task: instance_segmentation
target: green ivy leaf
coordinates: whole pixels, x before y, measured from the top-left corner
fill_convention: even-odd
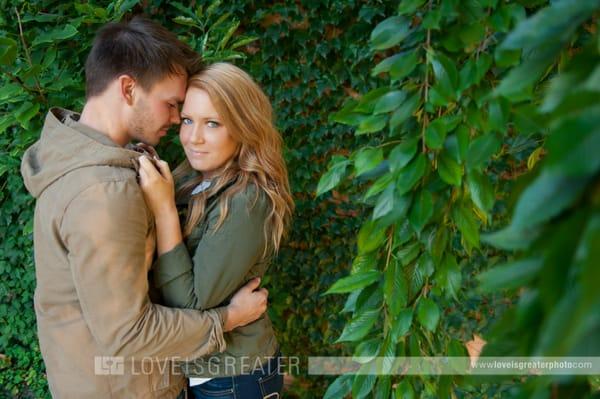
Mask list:
[[[463,171],[460,165],[452,158],[448,152],[444,151],[438,156],[438,173],[441,179],[450,185],[459,186],[461,185]]]
[[[330,190],[339,184],[344,176],[346,171],[347,166],[351,163],[345,157],[337,156],[332,159],[332,163],[329,168],[327,172],[320,178],[317,188],[316,192],[316,196],[319,196],[324,193]]]
[[[428,147],[432,149],[441,149],[443,145],[444,141],[446,137],[447,129],[443,119],[439,118],[431,122],[427,127],[425,131],[425,142]]]
[[[520,250],[528,248],[531,243],[539,236],[540,230],[538,226],[532,226],[520,228],[510,225],[503,229],[495,232],[482,235],[481,240],[497,248],[508,250]]]
[[[379,317],[380,311],[379,309],[373,309],[362,312],[347,323],[340,337],[335,341],[336,343],[349,341],[351,342],[360,340],[366,336],[370,331]]]
[[[372,185],[367,191],[363,199],[365,201],[373,196],[378,194],[387,188],[394,181],[395,177],[392,173],[386,173],[375,181]]]
[[[54,43],[58,41],[67,39],[77,35],[78,31],[74,26],[70,24],[66,24],[60,28],[56,28],[44,34],[36,36],[36,37],[32,43],[32,47],[45,43]]]
[[[465,50],[473,47],[481,42],[485,36],[486,33],[484,25],[478,22],[474,22],[472,23],[463,25],[463,28],[458,32],[458,36],[464,45]]]
[[[377,377],[376,375],[368,374],[359,374],[355,376],[354,382],[352,388],[352,398],[357,399],[362,399],[366,397],[372,390],[375,384]]]
[[[411,209],[409,216],[409,220],[416,232],[420,232],[427,223],[433,214],[433,198],[431,194],[427,189],[423,189],[416,196]]]
[[[379,377],[379,381],[377,384],[375,391],[375,399],[389,399],[391,392],[391,377],[388,375],[384,375]],[[395,348],[390,347],[389,351],[391,355],[386,355],[384,362],[384,369],[391,370],[391,364],[394,354],[390,352]],[[390,371],[384,371],[385,373]]]
[[[541,47],[548,42],[560,42],[571,36],[573,31],[578,27],[578,25],[591,16],[594,11],[598,9],[598,5],[597,1],[568,1],[562,2],[552,2],[550,6],[544,8],[531,17],[524,20],[516,26],[514,30],[509,33],[501,44],[500,48],[505,49],[518,49],[522,48],[529,49],[537,48]]]
[[[418,241],[408,245],[401,249],[397,252],[397,256],[403,266],[408,266],[420,253],[421,249],[421,245]]]
[[[396,109],[402,104],[406,97],[406,92],[400,90],[396,90],[387,93],[380,98],[375,106],[374,113],[376,115],[386,113]]]
[[[395,184],[392,184],[387,187],[377,200],[373,213],[373,219],[377,219],[382,217],[386,215],[391,212],[394,208],[395,190]]]
[[[386,58],[380,62],[373,68],[371,72],[371,76],[376,76],[382,73],[389,72],[391,68],[391,67],[395,62],[400,60],[403,58],[403,54],[401,52],[400,54],[396,54],[387,58]]]
[[[337,377],[331,385],[329,385],[323,399],[336,399],[345,397],[351,392],[352,388],[352,384],[354,379],[354,375],[342,375]]]
[[[412,323],[413,315],[413,308],[406,308],[408,309],[403,309],[394,316],[392,320],[391,336],[392,342],[398,342],[400,338],[404,336],[408,333]]]
[[[499,149],[501,145],[501,142],[495,134],[486,134],[479,137],[470,144],[466,159],[468,168],[472,169],[474,168],[481,169],[489,160]]]
[[[382,87],[371,90],[367,93],[361,97],[356,105],[353,110],[354,112],[367,113],[372,113],[379,98],[386,94],[390,89],[386,87]]]
[[[459,267],[454,256],[448,253],[444,258],[444,259],[440,267],[436,273],[436,280],[444,291],[448,297],[454,298],[454,300],[458,300],[457,294],[461,287],[462,277]]]
[[[437,264],[440,263],[443,255],[446,250],[449,238],[448,230],[444,227],[439,227],[435,232],[432,237],[431,246],[430,252],[434,262]]]
[[[437,83],[436,86],[441,96],[449,100],[454,100],[456,97],[456,88],[458,87],[459,77],[456,67],[453,61],[443,54],[439,52],[433,53],[433,52],[428,55],[433,68]]]
[[[403,272],[398,262],[394,260],[389,263],[384,274],[384,296],[385,300],[388,305],[390,313],[397,316],[402,308],[406,306],[408,299],[408,285]]]
[[[417,318],[420,324],[426,329],[431,332],[435,331],[439,321],[440,317],[440,311],[438,306],[435,302],[428,298],[422,298],[419,303],[417,310]]]
[[[382,345],[382,342],[380,338],[373,338],[359,343],[354,352],[353,360],[357,362],[362,364],[367,363],[374,359],[377,355]]]
[[[200,29],[201,29],[201,26],[197,23],[195,18],[188,17],[184,16],[179,16],[172,19],[175,23],[186,26],[194,27]]]
[[[415,68],[418,62],[418,54],[416,50],[404,52],[399,54],[400,57],[394,60],[389,70],[390,72],[390,77],[393,79],[398,80],[402,79],[410,74]]]
[[[16,41],[6,37],[0,37],[0,64],[6,65],[10,65],[14,63],[16,59],[17,53],[17,45]]]
[[[521,195],[516,205],[511,224],[514,228],[530,228],[536,225],[547,221],[551,218],[557,215],[572,204],[586,186],[588,178],[573,178],[551,173],[547,171],[543,171],[525,190]]]
[[[479,226],[476,218],[473,212],[468,207],[463,204],[454,208],[452,214],[455,222],[464,239],[468,246],[478,248],[479,246]],[[466,249],[470,252],[470,248]]]
[[[358,238],[358,246],[359,254],[363,254],[371,252],[382,246],[386,239],[386,233],[385,228],[381,228],[379,225],[372,221],[367,221],[369,222],[364,223],[359,231]]]
[[[416,398],[414,390],[409,380],[407,379],[403,379],[398,385],[396,388],[394,395],[394,399],[414,399]]]
[[[380,148],[363,148],[356,153],[354,160],[355,172],[357,176],[359,176],[373,169],[379,165],[383,160],[383,150]]]
[[[372,254],[362,254],[364,255],[359,255],[354,258],[351,271],[352,274],[364,271],[375,270],[377,263],[377,258]]]
[[[20,94],[24,91],[22,87],[16,84],[9,83],[0,88],[0,101],[4,102],[9,99],[10,99]]]
[[[413,158],[416,153],[417,149],[418,139],[409,139],[411,140],[406,140],[399,144],[395,146],[393,150],[389,153],[390,170],[392,173],[402,168],[408,164]]]
[[[384,50],[400,43],[410,32],[410,20],[400,16],[395,16],[386,19],[377,25],[375,29],[372,32],[370,40],[371,47],[376,50]]]
[[[488,293],[506,289],[515,289],[526,285],[534,279],[538,274],[543,264],[542,259],[537,258],[519,260],[495,266],[477,276],[479,283],[478,289],[483,293]]]
[[[476,61],[475,64],[476,77],[475,78],[474,84],[478,84],[485,76],[487,72],[490,68],[493,62],[492,57],[486,53],[482,53]]]
[[[367,134],[377,132],[381,130],[386,126],[387,120],[387,115],[372,115],[363,119],[362,119],[356,131],[356,135]]]
[[[40,103],[34,103],[26,102],[21,105],[15,112],[14,110],[15,119],[20,123],[23,128],[27,129],[29,126],[29,122],[39,111],[40,107]]]
[[[457,140],[457,147],[458,151],[457,154],[458,156],[457,161],[462,164],[466,161],[470,139],[469,127],[462,125],[457,128],[455,133]]]
[[[390,119],[390,128],[394,129],[407,120],[418,108],[420,104],[421,99],[419,91],[406,100],[392,115]]]
[[[507,130],[507,126],[509,110],[509,105],[507,100],[500,98],[490,101],[488,106],[489,122],[490,129],[493,131],[503,133]]]
[[[404,0],[402,1],[401,1],[398,7],[398,14],[401,15],[405,15],[403,14],[409,15],[411,14],[425,3],[425,0]]]
[[[487,214],[492,210],[495,200],[494,188],[487,177],[483,174],[477,171],[472,170],[468,172],[467,180],[472,200],[478,208]]]
[[[333,284],[323,295],[345,293],[354,292],[352,291],[358,290],[370,285],[379,280],[381,273],[376,270],[365,270],[340,279]]]
[[[401,196],[410,191],[417,182],[421,179],[425,172],[426,166],[426,162],[424,154],[419,154],[415,159],[399,172],[398,177],[396,181],[397,193]]]
[[[423,19],[422,26],[426,29],[439,30],[440,28],[441,13],[439,9],[434,9],[429,11],[428,11]]]
[[[600,167],[600,158],[596,154],[600,144],[600,107],[596,106],[573,117],[567,117],[553,129],[547,141],[548,156],[546,162],[547,170],[551,172],[575,177],[592,175],[597,172]]]

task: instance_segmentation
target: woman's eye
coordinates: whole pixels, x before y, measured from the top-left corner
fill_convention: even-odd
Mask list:
[[[207,124],[208,127],[213,128],[217,128],[221,125],[218,122],[214,121],[208,121]]]
[[[190,125],[192,124],[192,120],[188,118],[182,118],[182,124],[186,125]]]

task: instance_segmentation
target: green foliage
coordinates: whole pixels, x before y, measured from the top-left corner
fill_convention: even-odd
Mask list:
[[[497,341],[530,353],[572,353],[596,322],[589,309],[598,309],[593,284],[600,279],[592,261],[598,258],[597,130],[598,52],[597,26],[589,17],[596,3],[589,1],[553,2],[552,8],[539,1],[440,0],[280,2],[181,2],[125,0],[63,4],[49,0],[33,2],[0,0],[0,207],[0,271],[4,276],[0,283],[0,397],[48,397],[33,314],[34,271],[31,246],[33,202],[23,188],[18,169],[23,150],[36,140],[49,105],[80,110],[84,102],[83,65],[96,30],[105,22],[142,12],[165,25],[204,54],[206,61],[233,60],[255,77],[273,101],[278,126],[286,141],[286,155],[297,211],[290,237],[265,282],[270,290],[270,312],[284,354],[297,356],[354,354],[376,356],[457,353],[456,345],[485,330],[500,313],[505,315],[490,338],[490,349]],[[342,376],[329,385],[325,398],[375,395],[382,398],[447,397],[451,392],[462,397],[496,397],[507,392],[507,384],[484,385],[457,378]],[[287,397],[313,397],[323,394],[325,379],[300,375]],[[173,134],[160,147],[161,156],[174,163],[184,156]],[[560,342],[554,326],[566,324],[579,325]],[[503,249],[522,249],[514,256],[480,243],[491,242]],[[510,321],[516,312],[522,321],[517,335]],[[505,225],[509,209],[514,217],[506,229],[481,235]],[[527,384],[519,388],[525,394],[544,387]],[[350,293],[345,304],[339,295],[321,295],[330,287],[328,294]],[[503,310],[518,295],[516,309]],[[474,289],[481,279],[484,296]],[[479,277],[481,270],[502,263]],[[508,290],[499,295],[486,294],[499,289]],[[515,295],[524,285],[526,294]],[[526,181],[514,181],[522,173]]]
[[[600,166],[599,95],[599,46],[595,16],[600,6],[597,1],[520,2],[429,0],[403,0],[396,10],[374,28],[369,39],[374,59],[371,75],[379,77],[378,85],[360,97],[349,99],[330,119],[354,127],[356,136],[369,133],[369,143],[352,149],[332,180],[332,167],[323,175],[317,196],[334,189],[349,176],[355,185],[345,190],[359,192],[371,214],[364,217],[358,236],[357,259],[369,255],[369,280],[362,278],[349,297],[347,304],[384,284],[384,297],[365,306],[346,307],[354,313],[346,328],[365,318],[383,328],[361,330],[362,343],[352,349],[358,357],[367,341],[375,356],[427,356],[456,353],[456,347],[492,326],[484,354],[513,355],[592,355],[598,353],[600,295],[592,287],[599,276],[597,266],[600,230],[598,170]],[[458,377],[390,377],[397,397],[452,397],[466,393],[507,397],[550,397],[550,392],[576,392],[591,398],[591,379],[533,379],[507,392],[500,377],[494,387]],[[497,291],[515,304],[495,323],[469,323],[473,304],[483,310]],[[390,375],[370,378],[356,375],[352,388],[352,397],[389,397]],[[352,267],[349,275],[334,283],[329,293],[342,293],[337,285],[364,276],[365,270]],[[341,376],[330,387],[326,397],[348,386],[351,376]],[[506,223],[508,210],[513,214],[506,228],[490,233]],[[455,316],[469,326],[454,327]],[[370,319],[374,311],[380,314],[378,321]],[[485,267],[501,264],[481,273]]]
[[[351,170],[344,168],[342,146],[364,143],[366,138],[356,138],[349,129],[328,120],[328,115],[340,107],[350,87],[365,92],[375,85],[375,79],[369,75],[371,56],[365,49],[372,29],[395,5],[374,1],[323,1],[312,4],[233,1],[221,2],[179,2],[126,0],[64,3],[48,0],[32,2],[0,0],[0,189],[0,270],[4,276],[0,281],[0,397],[48,397],[43,365],[37,342],[33,301],[35,283],[32,247],[33,201],[24,189],[19,172],[20,159],[25,149],[38,138],[45,113],[51,105],[80,111],[84,101],[83,66],[95,32],[104,23],[142,12],[161,23],[203,54],[207,61],[229,59],[247,70],[260,84],[273,102],[277,123],[286,143],[286,158],[296,205],[296,214],[290,237],[264,282],[270,290],[270,312],[284,355],[302,356],[348,353],[341,345],[332,343],[342,332],[347,314],[338,312],[344,301],[337,296],[321,297],[321,293],[343,274],[352,261],[350,250],[356,243],[353,234],[359,227],[356,216],[362,214],[362,206],[346,198],[328,195],[325,201],[312,195],[331,155],[338,155],[340,164],[338,174],[342,176]],[[296,376],[297,380],[286,397],[313,397],[323,394],[326,379],[319,377]],[[182,160],[183,154],[173,131],[158,148],[161,156],[173,163]]]

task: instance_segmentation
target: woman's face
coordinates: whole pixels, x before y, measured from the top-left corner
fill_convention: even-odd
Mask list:
[[[235,155],[237,144],[230,135],[222,120],[213,105],[207,92],[201,89],[190,87],[187,91],[184,104],[181,113],[180,139],[187,157],[192,167],[196,170],[202,172],[205,178],[210,178]]]

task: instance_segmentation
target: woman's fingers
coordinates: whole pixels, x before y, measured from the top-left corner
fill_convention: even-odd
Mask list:
[[[170,168],[167,162],[162,160],[158,160],[157,162],[158,168],[162,176],[169,181],[172,181],[172,174],[170,170]]]
[[[145,156],[143,155],[139,157],[140,169],[140,170],[144,170],[149,178],[155,178],[159,177],[160,173],[156,168],[152,162]]]
[[[142,185],[143,186],[148,180],[148,174],[146,170],[141,164],[141,161],[140,163],[140,167],[138,172],[140,176],[140,182]]]

